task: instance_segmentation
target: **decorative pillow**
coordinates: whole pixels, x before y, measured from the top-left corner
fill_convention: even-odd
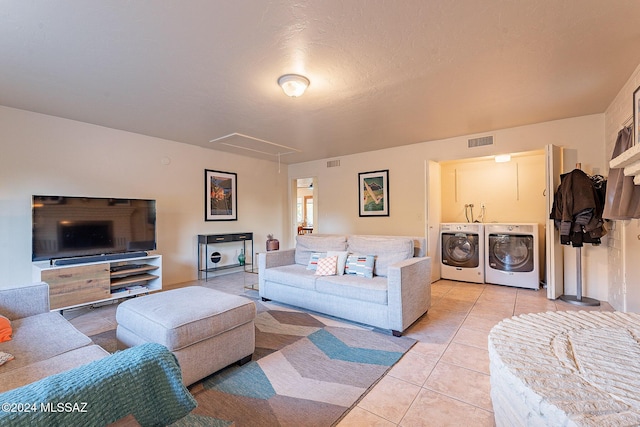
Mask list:
[[[352,274],[363,277],[369,278],[373,278],[373,273],[375,260],[375,256],[371,255],[356,255],[352,254],[347,257],[345,269],[345,274]]]
[[[317,252],[316,252],[311,254],[307,267],[307,270],[311,270],[315,271],[317,268],[318,261],[322,258],[326,257],[327,253]]]
[[[7,317],[0,315],[0,342],[3,342],[11,340],[12,336],[12,327],[10,321]]]
[[[318,260],[317,269],[314,275],[323,276],[327,276],[336,275],[336,269],[338,260],[338,256],[328,256]]]
[[[345,274],[345,268],[347,259],[349,252],[347,251],[328,251],[326,256],[337,256],[338,258],[336,275],[341,275]]]
[[[2,352],[0,350],[0,365],[2,365],[7,362],[14,359],[14,356],[8,353]]]

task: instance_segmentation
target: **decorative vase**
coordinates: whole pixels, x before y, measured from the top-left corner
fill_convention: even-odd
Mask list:
[[[240,265],[243,266],[245,265],[245,258],[244,249],[241,249],[240,254],[238,256],[238,260]]]
[[[268,234],[267,237],[266,246],[266,250],[268,251],[279,250],[279,241],[276,239],[274,239],[272,234]]]
[[[210,258],[212,263],[217,264],[221,259],[221,255],[218,251],[212,253]]]

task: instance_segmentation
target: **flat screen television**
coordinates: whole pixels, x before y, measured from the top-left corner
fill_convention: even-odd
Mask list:
[[[156,249],[156,200],[55,196],[34,195],[32,199],[32,261],[51,260],[153,250]]]

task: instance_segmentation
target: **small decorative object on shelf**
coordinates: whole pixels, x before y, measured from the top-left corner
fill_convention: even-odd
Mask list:
[[[272,234],[268,234],[267,237],[266,246],[266,250],[268,251],[279,250],[279,241],[276,239],[274,239]]]
[[[245,258],[244,249],[242,249],[241,248],[240,253],[238,256],[238,260],[240,265],[243,266],[245,265]]]
[[[216,252],[218,251],[212,253],[210,258],[212,263],[216,264],[221,261],[221,256],[220,252]]]

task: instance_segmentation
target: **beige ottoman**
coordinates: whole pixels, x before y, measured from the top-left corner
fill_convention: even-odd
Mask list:
[[[245,363],[250,360],[255,348],[255,336],[254,321],[256,314],[256,308],[254,302],[242,296],[233,295],[199,286],[192,286],[135,298],[122,302],[118,307],[116,312],[118,349],[126,348],[148,342],[154,342],[166,346],[177,358],[182,370],[183,384],[189,385],[235,362]]]

